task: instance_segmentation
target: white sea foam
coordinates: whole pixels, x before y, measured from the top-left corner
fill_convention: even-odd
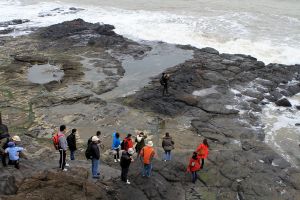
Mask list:
[[[300,166],[299,160],[299,155],[298,150],[299,152],[300,131],[300,127],[295,125],[296,123],[300,123],[299,118],[300,120],[300,112],[293,106],[300,105],[300,95],[297,95],[291,98],[288,98],[291,103],[292,103],[293,107],[291,108],[279,107],[273,104],[267,104],[263,110],[262,120],[265,126],[265,131],[266,135],[265,139],[266,143],[272,147],[281,155],[287,160],[296,166]]]
[[[212,87],[199,90],[193,92],[192,94],[196,96],[203,96],[201,97],[206,96],[211,94],[215,94],[219,92],[216,90],[216,86],[212,86]]]
[[[14,26],[18,31],[11,34],[15,36],[28,33],[29,27],[35,27],[46,26],[68,20],[80,18],[90,22],[102,22],[112,24],[116,26],[116,32],[136,40],[158,40],[171,43],[184,44],[190,44],[199,48],[208,46],[213,47],[221,52],[249,54],[267,63],[273,62],[289,64],[300,63],[300,36],[299,38],[300,21],[296,18],[285,16],[275,16],[246,12],[233,12],[207,11],[203,14],[193,15],[189,14],[181,15],[163,11],[127,10],[108,7],[81,5],[85,10],[74,13],[65,14],[70,7],[78,7],[78,4],[73,3],[51,2],[42,2],[35,4],[22,5],[16,1],[0,1],[0,15],[1,21],[5,21],[19,18],[32,20],[31,22]],[[52,16],[37,17],[42,13],[50,13]],[[50,11],[57,8],[65,11],[60,12]],[[275,22],[278,26],[274,26]]]

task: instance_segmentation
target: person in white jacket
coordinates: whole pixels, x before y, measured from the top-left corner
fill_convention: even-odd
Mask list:
[[[136,144],[135,148],[137,155],[138,158],[141,150],[145,145],[145,139],[148,137],[142,132],[140,132],[136,137],[136,141],[135,139]]]

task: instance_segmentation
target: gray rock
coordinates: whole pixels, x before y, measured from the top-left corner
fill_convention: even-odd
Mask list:
[[[274,103],[278,106],[286,107],[290,107],[293,105],[285,98],[283,98],[279,100]]]
[[[14,31],[14,29],[12,28],[6,28],[8,29],[0,30],[0,34],[8,34]]]
[[[0,22],[0,27],[7,27],[11,25],[16,25],[26,23],[31,21],[27,19],[16,19],[8,21]]]
[[[219,53],[217,50],[209,47],[204,48],[200,49],[200,51],[212,54],[214,54],[218,55]]]
[[[2,168],[1,172],[2,170],[0,177],[0,195],[12,195],[16,194],[16,193],[18,189],[15,180],[14,176],[8,175],[5,171],[4,173]]]

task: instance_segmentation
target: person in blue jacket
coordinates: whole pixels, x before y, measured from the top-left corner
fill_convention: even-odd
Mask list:
[[[120,140],[120,136],[118,132],[117,132],[113,133],[112,151],[113,150],[114,152],[114,162],[118,162],[116,161],[120,162],[119,155],[121,141]]]
[[[14,167],[18,169],[19,169],[19,162],[20,154],[23,150],[24,152],[24,148],[17,146],[17,143],[21,141],[19,137],[20,136],[13,136],[12,139],[12,141],[8,143],[8,147],[5,149],[5,153],[7,153],[9,158],[9,164],[16,166]]]

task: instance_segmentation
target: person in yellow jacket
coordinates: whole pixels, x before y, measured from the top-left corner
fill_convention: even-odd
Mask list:
[[[155,152],[153,147],[153,143],[152,141],[148,141],[147,145],[141,149],[143,150],[140,151],[140,155],[143,162],[143,169],[142,176],[145,176],[150,177],[152,168],[152,162],[154,155],[155,157]]]

